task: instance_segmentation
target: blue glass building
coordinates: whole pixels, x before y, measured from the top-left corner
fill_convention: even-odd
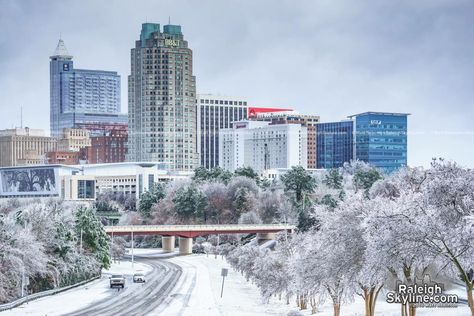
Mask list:
[[[345,162],[350,162],[353,158],[353,121],[343,121],[339,122],[320,123],[316,124],[316,168],[335,168],[342,167]]]
[[[62,39],[60,39],[54,54],[50,58],[50,124],[51,136],[56,137],[61,137],[63,128],[80,128],[80,125],[91,126],[97,126],[102,123],[112,125],[116,124],[121,125],[127,124],[128,120],[127,115],[120,114],[120,77],[117,72],[97,70],[90,70],[74,69],[73,62],[73,56],[69,55]]]
[[[388,172],[392,172],[407,164],[407,116],[410,114],[402,113],[367,112],[350,116],[355,122],[355,158],[375,166]]]

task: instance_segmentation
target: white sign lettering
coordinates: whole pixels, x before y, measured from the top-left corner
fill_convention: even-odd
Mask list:
[[[165,39],[165,45],[168,46],[172,46],[174,47],[179,46],[180,42],[179,40],[175,39]]]

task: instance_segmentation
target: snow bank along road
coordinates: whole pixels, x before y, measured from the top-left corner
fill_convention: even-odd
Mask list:
[[[133,283],[132,276],[127,276],[125,289],[111,289],[111,291],[116,291],[116,295],[99,301],[88,307],[79,310],[73,313],[65,314],[72,316],[133,315],[145,315],[156,309],[168,295],[175,285],[182,273],[182,268],[179,266],[166,260],[157,260],[150,256],[142,255],[137,257],[137,261],[148,265],[152,267],[152,271],[146,274],[147,278],[145,283]]]
[[[19,306],[11,310],[0,312],[0,316],[35,315],[33,316],[80,315],[141,315],[150,314],[167,298],[170,291],[174,288],[182,273],[182,268],[176,264],[168,261],[158,259],[170,256],[155,250],[148,250],[146,254],[136,256],[137,259],[133,269],[130,262],[123,261],[118,264],[113,264],[110,270],[106,271],[101,279],[73,289],[54,295],[41,298]],[[123,274],[126,278],[126,284],[124,289],[110,289],[108,274]],[[146,274],[147,283],[133,283],[132,275],[135,271],[141,271]]]

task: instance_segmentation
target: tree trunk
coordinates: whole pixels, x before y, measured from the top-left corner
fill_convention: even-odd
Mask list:
[[[375,306],[378,295],[383,286],[384,285],[381,285],[377,287],[373,287],[369,289],[363,288],[364,292],[362,296],[364,300],[365,306],[365,315],[368,316],[374,316],[375,314]]]
[[[467,291],[468,305],[470,309],[471,313],[471,316],[474,316],[474,305],[473,292],[473,288],[472,284],[468,284],[467,287]]]
[[[300,295],[300,309],[303,310],[307,309],[307,299],[305,294],[301,294],[303,295]]]
[[[314,296],[310,298],[311,310],[311,314],[316,314],[317,310],[316,298]]]
[[[407,313],[407,305],[405,304],[401,304],[401,316],[408,316]]]
[[[334,316],[340,316],[340,304],[338,303],[339,304],[334,304],[333,306],[334,312]]]
[[[365,288],[363,288],[363,292],[364,292],[362,296],[364,300],[365,310],[365,315],[367,316],[371,316],[370,312],[370,308],[369,291]]]

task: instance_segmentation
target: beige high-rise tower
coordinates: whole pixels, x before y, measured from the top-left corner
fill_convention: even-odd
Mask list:
[[[129,78],[129,136],[127,161],[137,161],[167,162],[170,170],[188,171],[192,170],[198,166],[197,139],[196,88],[192,70],[193,66],[192,50],[188,47],[188,43],[184,38],[179,25],[165,25],[162,33],[159,24],[149,23],[144,23],[141,30],[140,39],[136,41],[135,47],[131,49],[131,74]]]

